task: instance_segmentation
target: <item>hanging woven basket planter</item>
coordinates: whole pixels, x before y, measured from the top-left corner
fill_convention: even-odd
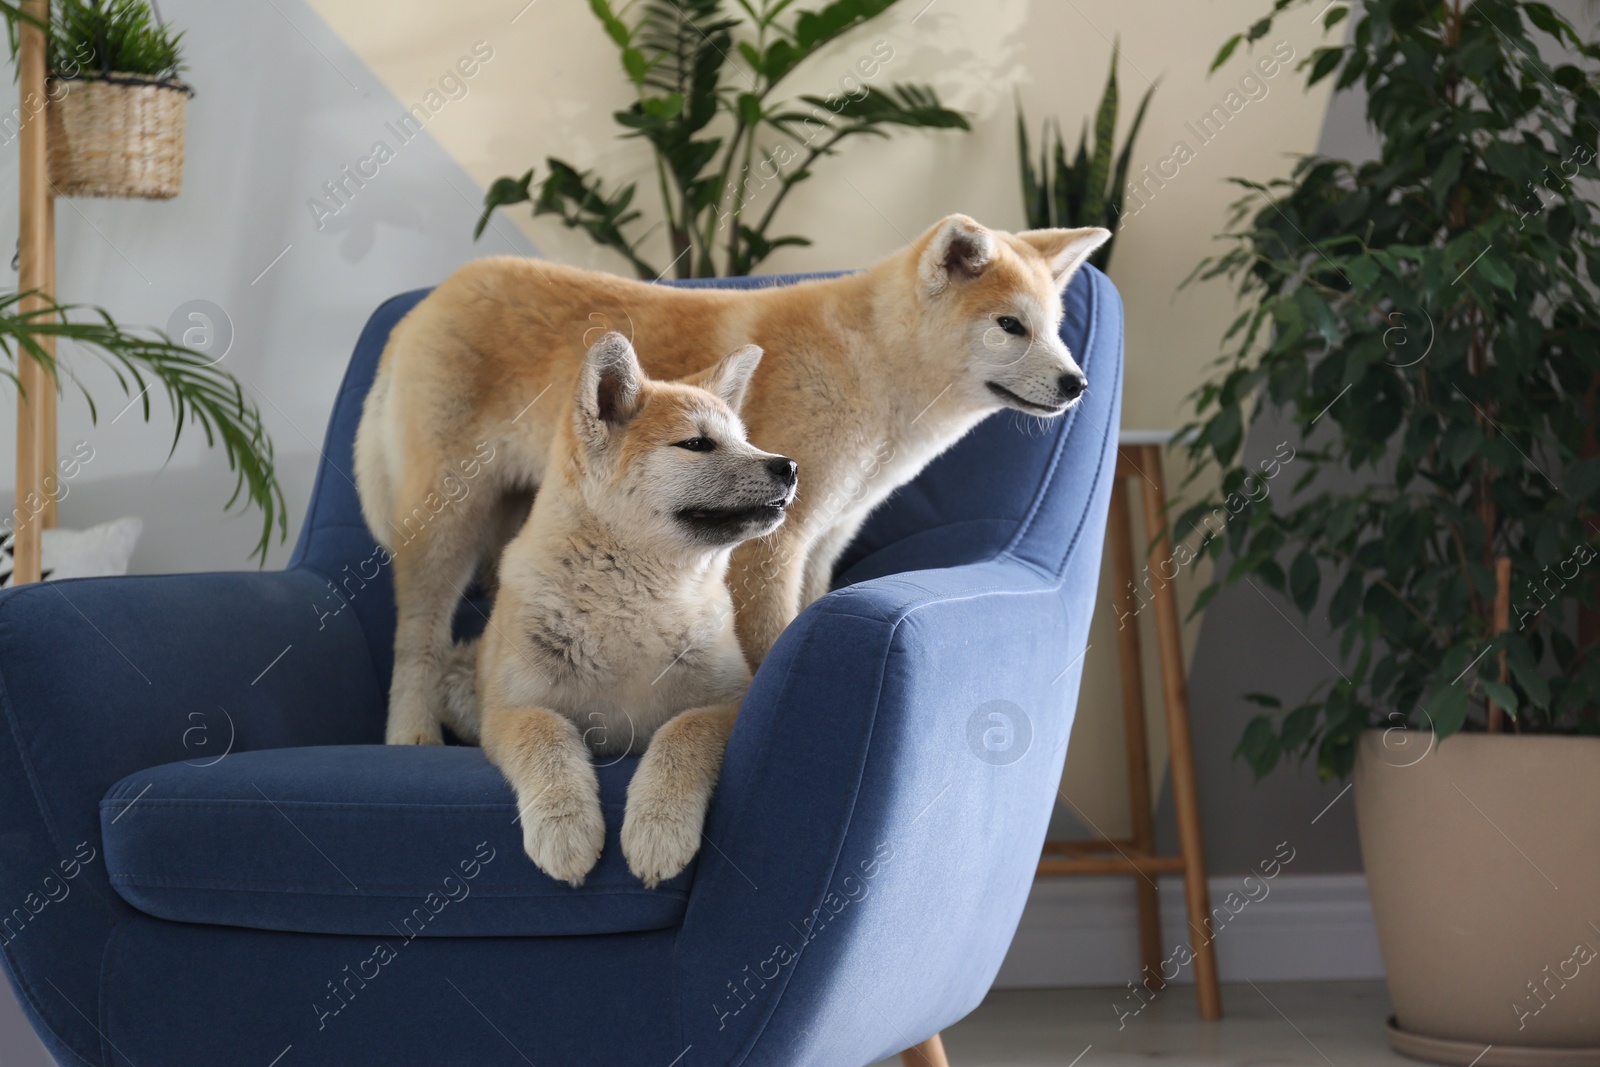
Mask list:
[[[171,199],[181,191],[184,150],[186,103],[193,91],[179,81],[111,72],[90,77],[50,80],[47,105],[49,137],[48,171],[55,195],[62,196]]]

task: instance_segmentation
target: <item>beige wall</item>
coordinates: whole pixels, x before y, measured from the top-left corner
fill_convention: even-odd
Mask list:
[[[1280,40],[1300,59],[1321,39],[1312,8],[1290,11],[1273,35],[1208,78],[1205,72],[1220,41],[1262,15],[1266,0],[906,0],[875,23],[828,48],[794,76],[791,92],[825,92],[881,39],[894,51],[876,80],[932,83],[947,103],[971,113],[973,133],[911,132],[887,142],[863,141],[819,165],[815,177],[796,189],[779,217],[779,232],[808,235],[813,247],[782,250],[762,268],[770,272],[856,267],[892,250],[945,214],[959,210],[1002,229],[1022,225],[1013,137],[1012,93],[1019,90],[1034,123],[1055,112],[1071,134],[1099,99],[1113,36],[1121,36],[1123,123],[1152,78],[1160,81],[1141,135],[1134,168],[1166,162],[1164,188],[1151,183],[1148,206],[1126,221],[1112,271],[1126,302],[1128,321],[1124,428],[1170,428],[1183,421],[1182,408],[1234,310],[1229,292],[1214,284],[1176,292],[1179,283],[1213,246],[1236,192],[1224,179],[1238,174],[1263,179],[1286,173],[1294,155],[1315,147],[1326,105],[1325,86],[1308,94],[1293,68],[1227,95]],[[613,49],[582,0],[458,0],[312,0],[312,6],[397,97],[418,101],[480,40],[494,50],[458,98],[439,110],[426,129],[482,185],[556,155],[617,180],[640,180],[640,200],[654,213],[653,181],[640,141],[619,141],[609,113],[631,99]],[[1120,835],[1126,823],[1113,616],[1103,595],[1063,790],[1102,831]],[[621,261],[549,218],[534,222],[522,208],[504,214],[499,226],[520,226],[551,258],[620,271]],[[1237,109],[1220,133],[1204,144],[1190,126],[1215,106]],[[505,248],[486,234],[485,253]],[[659,242],[650,255],[665,264]],[[1146,691],[1158,693],[1153,671]]]

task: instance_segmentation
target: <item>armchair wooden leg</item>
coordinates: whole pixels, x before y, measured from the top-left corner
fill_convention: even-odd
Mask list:
[[[899,1056],[904,1067],[949,1067],[949,1062],[945,1055],[940,1035],[936,1034],[917,1045],[902,1052]]]

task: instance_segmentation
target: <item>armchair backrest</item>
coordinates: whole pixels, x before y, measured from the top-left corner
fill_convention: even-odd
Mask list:
[[[989,418],[877,509],[840,560],[835,584],[848,584],[892,573],[957,565],[1010,556],[1054,575],[1060,571],[1077,536],[1098,466],[1065,469],[1060,459],[1069,428],[1080,419],[1096,440],[1114,432],[1115,399],[1120,387],[1121,305],[1115,289],[1100,271],[1085,266],[1065,292],[1062,338],[1087,373],[1091,392],[1068,418],[1044,420],[1007,411]],[[348,599],[364,627],[381,678],[391,667],[394,618],[392,587],[386,567],[369,580],[380,553],[362,517],[354,481],[353,445],[363,405],[391,330],[429,291],[417,290],[390,298],[373,313],[357,342],[330,419],[312,499],[290,567],[306,566],[349,589],[351,575],[360,582],[359,594]],[[740,288],[793,283],[804,275],[672,283]],[[1096,376],[1096,364],[1108,368],[1113,381]]]

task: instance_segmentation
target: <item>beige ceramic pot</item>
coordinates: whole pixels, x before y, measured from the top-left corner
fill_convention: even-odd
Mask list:
[[[1362,853],[1395,1017],[1389,1031],[1397,1051],[1438,1062],[1487,1067],[1600,1067],[1600,738],[1457,735],[1437,744],[1428,732],[1371,730],[1362,736],[1354,780]]]

